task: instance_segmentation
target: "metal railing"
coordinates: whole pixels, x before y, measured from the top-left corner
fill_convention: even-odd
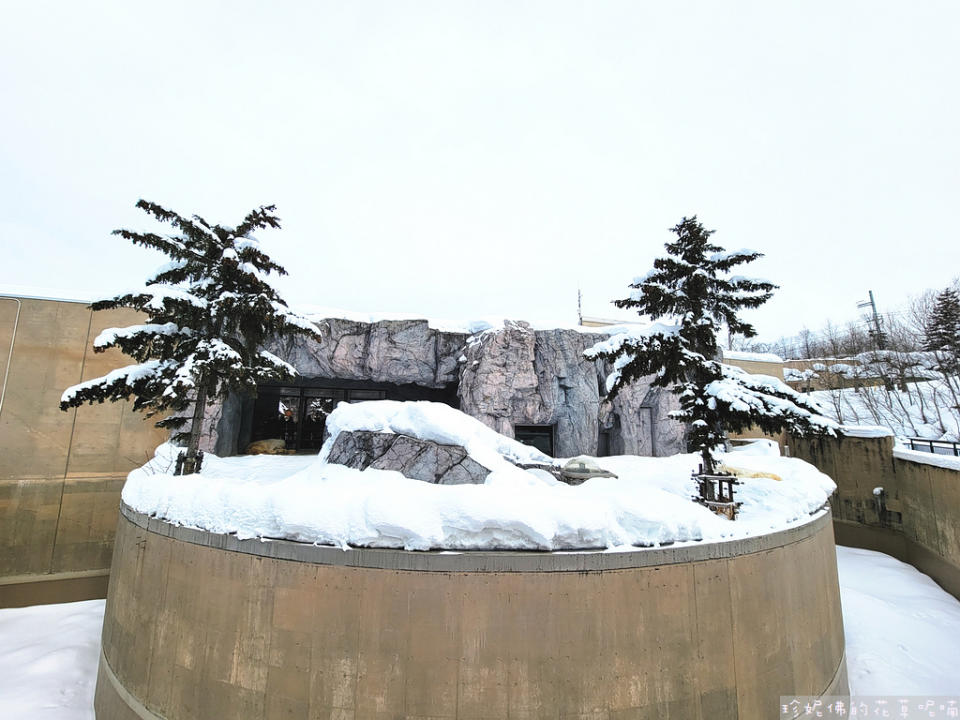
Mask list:
[[[929,453],[945,455],[951,455],[960,457],[960,443],[949,441],[922,439],[924,438],[907,438],[910,449]]]

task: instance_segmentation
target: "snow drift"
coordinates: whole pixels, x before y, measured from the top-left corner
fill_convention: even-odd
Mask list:
[[[327,419],[331,436],[319,456],[221,458],[207,454],[201,475],[171,476],[177,447],[160,445],[153,460],[129,474],[122,500],[133,509],[174,523],[245,538],[278,538],[321,544],[425,550],[565,550],[654,546],[666,543],[725,540],[761,534],[806,522],[821,509],[835,486],[830,479],[802,460],[780,457],[775,445],[759,443],[724,457],[726,464],[747,474],[769,473],[774,476],[745,479],[736,498],[744,503],[735,523],[720,517],[691,500],[695,488],[690,476],[700,456],[693,454],[661,458],[626,456],[597,458],[598,464],[619,477],[590,479],[578,486],[567,486],[541,471],[524,471],[512,463],[550,461],[540,452],[494,432],[475,419],[440,403],[378,401],[340,405]],[[345,430],[367,430],[408,434],[423,439],[463,446],[474,459],[492,470],[485,484],[441,486],[410,479],[397,472],[372,469],[361,471],[325,462],[335,434]]]

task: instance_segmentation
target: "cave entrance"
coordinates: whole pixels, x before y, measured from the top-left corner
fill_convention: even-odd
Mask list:
[[[311,387],[263,387],[258,389],[258,395],[253,406],[250,441],[283,439],[287,450],[299,451],[319,451],[324,439],[326,418],[340,401],[353,402],[386,398],[386,391],[375,389],[354,389]]]
[[[456,384],[443,388],[435,389],[409,385],[317,378],[301,378],[300,382],[283,385],[258,385],[256,398],[247,400],[244,404],[239,439],[241,452],[252,442],[263,440],[283,440],[286,451],[303,452],[318,452],[325,438],[326,418],[341,401],[350,403],[372,400],[427,400],[443,402],[457,408]]]
[[[514,435],[516,440],[527,445],[533,446],[550,457],[554,457],[554,436],[555,434],[553,425],[514,425]]]

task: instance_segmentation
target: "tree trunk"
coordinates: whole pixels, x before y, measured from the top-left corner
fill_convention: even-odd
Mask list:
[[[701,455],[703,474],[714,474],[715,470],[713,459],[710,448],[701,448]]]
[[[199,445],[207,393],[207,384],[203,381],[198,388],[193,414],[186,455],[184,459],[181,475],[192,474],[199,471]]]

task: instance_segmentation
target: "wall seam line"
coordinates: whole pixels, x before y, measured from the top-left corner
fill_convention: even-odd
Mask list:
[[[69,468],[76,423],[79,408],[74,408],[69,437],[60,491],[57,519],[55,524],[48,567],[48,572],[52,574],[59,529],[61,519],[66,480]],[[92,326],[93,310],[90,309],[87,329],[83,346],[80,373],[78,382],[82,382],[84,373],[87,354],[87,349],[90,339],[90,330]]]

